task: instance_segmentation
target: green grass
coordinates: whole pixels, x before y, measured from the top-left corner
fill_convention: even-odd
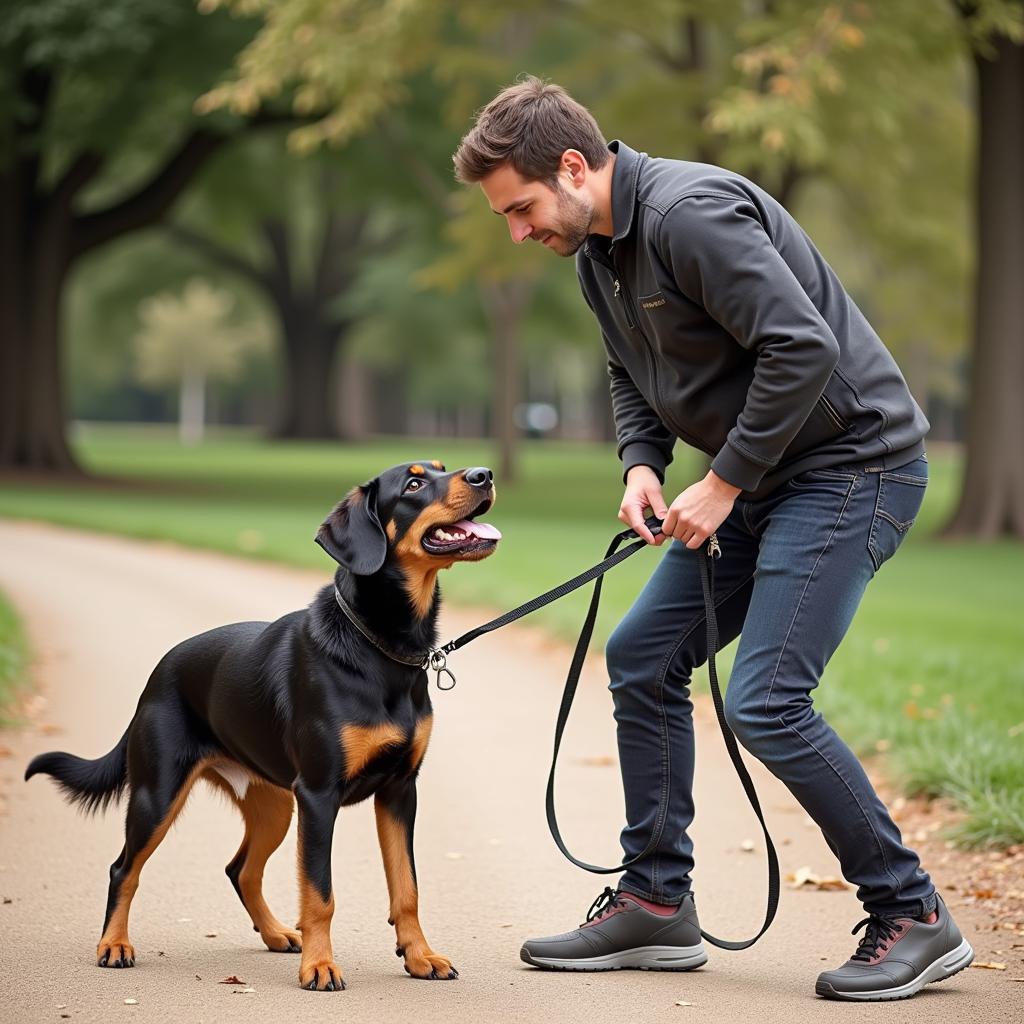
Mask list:
[[[10,726],[16,724],[16,720],[12,715],[11,710],[18,689],[24,683],[27,664],[27,648],[20,624],[14,610],[4,596],[0,593],[0,726]]]
[[[952,797],[969,812],[960,841],[980,845],[1024,842],[1024,671],[1018,662],[1024,616],[1024,546],[1013,544],[948,544],[932,538],[954,503],[960,472],[954,453],[930,452],[931,481],[919,522],[898,555],[871,584],[847,639],[829,665],[816,698],[819,707],[862,755],[887,749],[887,768],[912,791]],[[240,555],[323,569],[326,581],[334,565],[311,540],[320,521],[347,489],[397,461],[440,458],[449,466],[491,464],[494,450],[486,442],[380,440],[347,447],[334,444],[269,444],[241,433],[224,433],[196,450],[182,449],[168,428],[91,427],[75,436],[82,463],[105,481],[86,485],[9,483],[0,488],[0,515],[36,519],[144,538],[158,538]],[[526,443],[520,482],[498,485],[498,503],[488,518],[506,535],[498,553],[486,562],[454,568],[442,582],[447,600],[476,608],[480,622],[543,591],[598,561],[618,524],[615,515],[621,495],[620,471],[611,446]],[[609,575],[596,639],[603,640],[640,588],[661,552],[652,549],[639,554]],[[590,588],[537,613],[532,620],[566,639],[576,638]],[[666,491],[674,495],[700,472],[695,460],[683,457],[672,466]],[[721,658],[724,675],[732,658],[728,649]]]

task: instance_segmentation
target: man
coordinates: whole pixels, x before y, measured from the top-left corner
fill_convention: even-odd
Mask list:
[[[848,963],[820,975],[815,990],[825,997],[862,1000],[903,998],[968,966],[974,955],[851,751],[813,708],[811,693],[845,633],[870,578],[897,549],[917,515],[928,478],[923,439],[928,427],[893,359],[809,239],[784,209],[753,182],[717,166],[648,157],[617,141],[607,144],[592,116],[560,87],[531,77],[501,92],[479,115],[454,157],[458,180],[479,183],[494,213],[505,217],[516,244],[532,238],[562,256],[574,256],[583,296],[599,321],[605,345],[625,490],[618,516],[652,545],[675,538],[633,607],[606,645],[628,817],[621,839],[627,860],[641,853],[661,827],[658,841],[573,933],[526,941],[521,956],[529,964],[553,969],[604,970],[628,967],[687,970],[706,962],[690,886],[693,761],[690,672],[707,658],[697,550],[716,531],[723,554],[716,566],[715,602],[723,644],[741,636],[726,699],[726,717],[741,743],[783,781],[819,827],[868,912],[865,933]],[[667,504],[661,489],[676,437],[714,457],[707,475]],[[646,507],[665,521],[656,539],[643,524]]]

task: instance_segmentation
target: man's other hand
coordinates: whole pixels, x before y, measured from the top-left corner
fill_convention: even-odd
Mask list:
[[[710,470],[706,477],[684,490],[672,503],[662,525],[662,537],[670,536],[684,543],[691,549],[696,549],[716,531],[728,516],[741,489],[728,483]]]

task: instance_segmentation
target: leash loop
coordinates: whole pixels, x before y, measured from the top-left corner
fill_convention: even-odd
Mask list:
[[[660,845],[667,819],[667,792],[662,794],[652,835],[641,853],[612,867],[601,867],[578,859],[568,850],[560,833],[555,812],[555,773],[562,738],[587,653],[596,620],[604,574],[622,561],[649,545],[630,529],[614,535],[603,561],[570,580],[495,619],[460,636],[429,656],[433,668],[433,656],[450,654],[479,636],[510,623],[562,597],[590,581],[594,582],[592,597],[566,680],[556,722],[552,761],[548,778],[545,806],[549,830],[557,847],[571,863],[594,874],[620,873],[624,868],[645,858]],[[742,761],[736,739],[725,718],[724,703],[718,681],[715,657],[720,645],[714,598],[714,562],[722,557],[722,549],[715,533],[696,552],[705,606],[709,683],[718,721],[728,753],[765,836],[768,865],[768,889],[764,922],[754,937],[741,941],[722,940],[702,930],[701,936],[721,949],[740,950],[753,945],[769,927],[776,913],[780,891],[779,862],[753,783]],[[653,535],[661,532],[661,520],[652,516],[644,522]],[[591,909],[609,899],[607,888]],[[631,540],[636,541],[620,551],[618,545]],[[442,662],[441,671],[449,672]]]

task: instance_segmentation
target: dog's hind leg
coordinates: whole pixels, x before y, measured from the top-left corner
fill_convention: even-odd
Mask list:
[[[135,952],[128,938],[128,918],[132,900],[137,889],[142,868],[164,837],[185,803],[192,786],[202,770],[202,764],[182,764],[179,757],[168,752],[160,759],[159,749],[163,744],[140,737],[138,742],[129,746],[129,784],[131,789],[126,818],[125,844],[118,859],[111,865],[108,898],[103,933],[97,947],[97,964],[102,967],[134,967]]]
[[[237,853],[225,869],[227,875],[260,936],[269,949],[276,952],[301,952],[302,944],[299,932],[285,927],[275,916],[266,904],[262,891],[263,872],[268,859],[283,841],[291,822],[294,800],[291,791],[261,782],[249,785],[242,800],[227,788],[243,816],[245,823],[245,835]],[[215,773],[209,771],[205,777],[216,779]]]

